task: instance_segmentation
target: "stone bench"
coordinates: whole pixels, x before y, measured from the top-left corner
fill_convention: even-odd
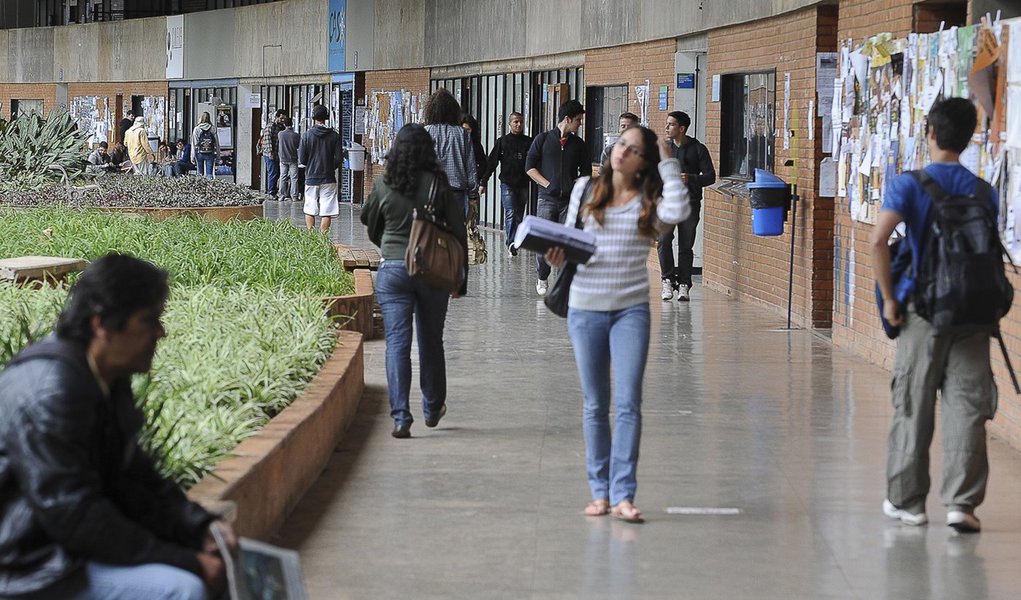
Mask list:
[[[63,280],[68,274],[80,272],[86,267],[86,261],[74,258],[37,256],[26,256],[4,259],[0,259],[0,280],[6,280],[21,284],[29,282],[47,282]]]

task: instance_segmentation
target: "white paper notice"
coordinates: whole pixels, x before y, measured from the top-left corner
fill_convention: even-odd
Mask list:
[[[718,74],[712,76],[711,101],[714,102],[719,102],[720,100],[721,76]]]
[[[815,110],[814,101],[809,100],[808,107],[808,118],[807,122],[808,128],[808,140],[815,140]]]
[[[1021,149],[1021,84],[1013,85],[1008,89],[1007,112],[1007,134],[1006,145],[1015,149]],[[1021,38],[1021,34],[1017,37]]]
[[[819,184],[818,195],[821,197],[833,197],[837,195],[837,161],[830,157],[826,157],[821,162],[819,168]]]
[[[850,53],[850,58],[853,70],[857,79],[863,86],[867,84],[869,58],[857,50]]]
[[[790,105],[791,99],[790,95],[791,83],[791,76],[790,72],[785,72],[784,95],[784,105],[783,128],[783,136],[784,140],[783,147],[786,150],[790,148]]]

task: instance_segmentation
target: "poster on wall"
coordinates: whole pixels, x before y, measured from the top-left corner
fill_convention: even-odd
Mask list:
[[[216,106],[216,116],[215,121],[218,141],[221,149],[226,149],[233,148],[233,107],[228,105]]]
[[[167,16],[166,51],[167,60],[166,63],[166,79],[183,78],[184,64],[184,15]]]
[[[86,136],[87,143],[92,146],[101,142],[109,142],[109,134],[112,129],[112,117],[108,107],[108,102],[106,97],[88,96],[90,97],[74,97],[70,100],[68,109],[71,117],[76,123],[80,132]]]
[[[420,97],[404,90],[397,91],[372,91],[368,96],[367,101],[365,125],[367,142],[365,145],[370,149],[372,161],[377,164],[383,164],[387,153],[390,149],[397,133],[404,124],[422,122],[422,115],[420,109],[422,105]]]
[[[162,96],[144,96],[142,102],[142,112],[145,122],[145,126],[150,136],[154,136],[162,140],[165,139],[166,125],[166,98]]]
[[[329,16],[327,25],[328,31],[328,67],[331,72],[342,72],[346,70],[346,0],[329,0]]]

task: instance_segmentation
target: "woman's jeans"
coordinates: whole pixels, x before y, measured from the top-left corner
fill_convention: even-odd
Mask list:
[[[411,424],[413,420],[409,407],[411,371],[412,315],[416,320],[421,389],[423,396],[423,414],[427,421],[438,415],[446,400],[446,380],[443,332],[449,297],[447,293],[413,278],[407,272],[404,262],[400,260],[384,260],[380,265],[376,278],[376,295],[382,310],[386,343],[386,370],[391,416],[397,425]]]
[[[214,172],[215,154],[211,153],[206,154],[202,153],[196,153],[197,172],[199,176],[206,177],[210,179],[214,179]]]
[[[110,565],[89,561],[74,573],[51,586],[37,592],[11,597],[16,600],[134,600],[138,599],[153,600],[205,600],[207,596],[205,585],[197,575],[173,566],[155,563],[129,566]]]
[[[567,319],[584,397],[583,428],[586,445],[586,466],[592,499],[610,499],[611,505],[633,500],[637,487],[636,476],[641,430],[642,383],[648,354],[650,331],[649,303],[641,303],[624,309],[612,311],[589,311],[570,308]],[[611,367],[615,388],[613,398],[616,409],[614,429],[611,437],[609,414],[611,394]]]
[[[525,209],[528,199],[529,189],[527,185],[517,188],[511,187],[501,182],[501,198],[504,211],[505,223],[506,245],[510,246],[513,242],[517,227],[522,221]]]

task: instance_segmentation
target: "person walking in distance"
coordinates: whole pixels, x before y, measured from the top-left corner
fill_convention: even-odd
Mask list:
[[[590,157],[585,144],[577,134],[585,112],[581,103],[576,100],[568,100],[559,107],[557,126],[536,136],[530,146],[525,165],[526,173],[539,187],[537,217],[564,224],[568,207],[571,190],[574,183],[583,173],[591,173]],[[551,270],[543,255],[537,255],[536,260],[537,281],[535,290],[540,296],[544,296],[548,288],[548,280]]]
[[[690,209],[687,189],[681,181],[680,166],[666,142],[646,127],[631,127],[621,134],[601,175],[591,184],[588,177],[580,179],[573,188],[566,220],[574,224],[579,214],[584,229],[596,235],[596,251],[587,263],[578,267],[570,288],[567,321],[583,394],[583,426],[587,474],[592,499],[584,509],[584,515],[596,517],[610,513],[623,520],[641,523],[642,515],[634,503],[637,486],[636,474],[642,423],[642,387],[650,340],[649,278],[647,261],[649,247],[656,234],[685,219]],[[545,254],[550,264],[563,266],[566,257],[562,248],[552,248]],[[610,424],[611,380],[616,389],[611,394],[616,411],[612,434]]]
[[[887,494],[883,504],[883,513],[908,525],[923,525],[928,522],[925,505],[930,486],[929,447],[934,433],[937,391],[941,397],[943,448],[941,499],[947,510],[947,524],[960,532],[977,532],[982,527],[974,509],[984,500],[989,471],[985,425],[995,414],[998,396],[991,369],[989,330],[955,332],[937,335],[932,325],[916,311],[917,286],[904,305],[899,301],[892,279],[888,239],[900,223],[905,223],[905,241],[910,247],[914,274],[931,258],[926,255],[928,238],[933,235],[930,226],[934,197],[913,173],[904,173],[890,180],[871,240],[872,269],[883,299],[883,315],[890,325],[901,327],[897,338],[892,389],[894,414],[889,433],[887,464]],[[960,154],[967,148],[977,125],[976,107],[965,98],[952,98],[934,104],[928,115],[925,136],[931,162],[922,171],[946,197],[974,195],[978,199],[988,198],[991,223],[995,223],[999,194],[960,163]]]
[[[285,116],[284,123],[285,129],[279,133],[278,140],[281,173],[280,188],[280,194],[281,200],[298,199],[298,160],[297,151],[301,137],[293,129],[293,119]]]
[[[377,179],[361,213],[361,220],[367,227],[369,237],[381,250],[382,261],[377,274],[375,292],[382,310],[386,342],[385,361],[391,416],[394,422],[393,438],[408,438],[413,420],[409,405],[412,369],[410,356],[414,321],[417,332],[423,415],[428,428],[436,427],[447,410],[447,385],[443,333],[450,294],[408,275],[404,262],[416,210],[420,215],[431,199],[437,219],[444,222],[461,244],[464,252],[465,278],[456,299],[467,292],[467,238],[462,204],[452,194],[446,183],[446,174],[435,154],[433,139],[423,126],[409,123],[400,130],[387,156],[384,175]]]
[[[638,116],[630,112],[624,112],[619,115],[618,122],[618,136],[623,133],[626,129],[640,124],[640,120]],[[602,151],[599,162],[599,173],[601,174],[605,164],[609,159],[614,144],[609,144]]]
[[[203,112],[200,119],[200,123],[195,127],[192,133],[192,161],[196,166],[198,176],[214,179],[215,164],[220,152],[219,140],[212,125],[209,112]]]
[[[321,217],[319,231],[324,235],[329,232],[332,218],[339,214],[338,187],[336,172],[343,159],[343,150],[340,134],[325,125],[330,113],[326,106],[319,104],[313,107],[312,114],[314,125],[303,135],[298,148],[298,163],[305,166],[304,214],[307,228],[311,231],[315,230],[315,216]]]
[[[277,110],[273,120],[264,127],[259,142],[260,151],[263,156],[267,175],[267,184],[266,193],[273,199],[277,196],[277,188],[280,171],[279,148],[279,134],[284,128],[284,121],[287,113],[283,110]]]
[[[461,126],[469,133],[472,145],[472,151],[475,162],[478,187],[473,191],[469,190],[469,212],[472,216],[472,222],[468,223],[469,228],[477,228],[479,216],[479,205],[481,197],[486,193],[486,183],[491,173],[488,169],[487,155],[481,141],[481,131],[477,120],[471,114],[463,113]]]
[[[469,193],[478,189],[477,167],[471,137],[461,124],[462,110],[456,99],[445,88],[440,88],[431,95],[424,108],[424,119],[425,127],[435,142],[435,153],[448,178],[448,184],[456,200],[462,204],[463,209],[467,215]]]
[[[510,257],[518,255],[512,243],[518,226],[522,221],[528,200],[530,178],[525,174],[525,161],[532,139],[524,133],[524,116],[518,112],[512,112],[509,121],[509,132],[497,140],[488,158],[488,172],[493,173],[499,165],[500,171],[499,175],[502,205],[504,210],[504,221],[506,241]]]
[[[691,122],[690,117],[680,110],[668,113],[665,130],[675,157],[679,160],[682,172],[682,180],[687,186],[692,205],[690,216],[684,221],[661,236],[658,241],[658,254],[662,279],[662,300],[667,301],[672,300],[675,289],[678,301],[689,301],[692,284],[693,249],[699,222],[704,187],[714,184],[716,173],[708,150],[704,144],[688,134]],[[678,247],[676,263],[674,259],[673,246],[675,228],[677,232]]]
[[[134,125],[135,117],[133,111],[128,111],[125,116],[120,122],[118,127],[119,137],[119,141],[125,145],[126,145],[126,132]]]
[[[125,134],[127,140],[126,144],[135,175],[149,176],[153,174],[156,155],[148,141],[148,133],[144,125],[144,118],[140,116],[135,118],[135,123]]]

